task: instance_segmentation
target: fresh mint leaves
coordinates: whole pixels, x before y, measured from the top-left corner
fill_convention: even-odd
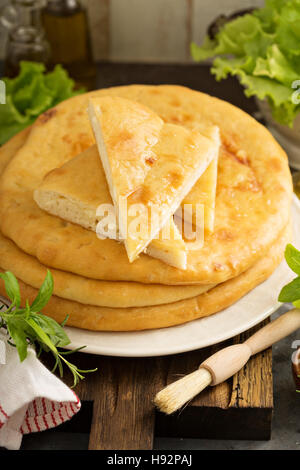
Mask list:
[[[295,279],[285,286],[282,289],[279,295],[278,300],[281,302],[292,302],[296,308],[300,307],[300,251],[296,249],[292,244],[287,244],[285,251],[285,258],[288,265],[292,270],[294,272],[298,275]]]
[[[0,311],[0,327],[5,328],[10,336],[10,340],[17,349],[21,361],[26,359],[29,345],[35,347],[39,352],[43,350],[52,353],[55,359],[54,371],[57,367],[62,378],[63,373],[63,365],[66,365],[70,370],[73,376],[74,381],[73,386],[77,384],[79,380],[85,377],[81,374],[95,371],[97,369],[89,370],[83,370],[79,369],[73,364],[66,360],[65,356],[75,351],[62,351],[57,349],[69,344],[70,340],[63,328],[65,322],[61,325],[51,318],[42,314],[41,311],[46,305],[52,296],[53,290],[53,278],[51,273],[48,269],[46,277],[35,299],[30,306],[27,300],[24,308],[20,308],[21,302],[20,288],[17,280],[11,272],[0,273],[0,277],[4,282],[7,295],[12,302],[8,310],[4,312]]]

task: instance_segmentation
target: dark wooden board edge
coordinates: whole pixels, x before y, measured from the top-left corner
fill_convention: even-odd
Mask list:
[[[152,449],[155,437],[205,438],[210,439],[269,439],[271,434],[271,425],[273,405],[272,368],[272,354],[270,349],[251,358],[247,365],[231,379],[223,384],[205,390],[182,410],[172,416],[166,416],[155,410],[153,403],[154,396],[162,388],[182,375],[194,371],[202,361],[217,350],[229,344],[242,341],[269,320],[267,320],[257,327],[242,335],[215,346],[187,353],[171,356],[152,358],[122,358],[77,354],[73,361],[81,368],[89,368],[98,367],[98,372],[89,375],[77,386],[76,391],[82,400],[93,401],[93,416],[91,426],[89,449],[130,450]]]

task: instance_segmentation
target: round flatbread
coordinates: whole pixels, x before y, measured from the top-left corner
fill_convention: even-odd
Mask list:
[[[54,269],[50,269],[54,279],[54,294],[59,297],[91,305],[123,308],[164,304],[177,301],[195,296],[205,292],[213,286],[209,285],[179,286],[173,286],[146,284],[131,282],[124,282],[100,281],[86,278],[73,274]],[[10,240],[6,238],[0,233],[0,257],[2,268],[11,271],[21,280],[36,288],[40,287],[46,275],[47,267],[43,265],[35,258],[23,252]],[[0,175],[8,162],[12,159],[19,148],[25,143],[29,130],[29,128],[14,137],[0,149]]]
[[[217,286],[206,293],[193,298],[172,303],[166,305],[130,308],[112,308],[91,306],[53,296],[43,311],[58,322],[62,322],[67,314],[69,315],[67,325],[97,331],[128,331],[167,327],[183,323],[215,313],[231,305],[256,286],[269,277],[282,259],[285,245],[291,240],[290,230],[284,230],[284,233],[269,251],[267,256],[262,258],[248,270],[240,275]],[[30,286],[20,281],[22,299],[28,299],[32,302],[38,291]],[[5,295],[4,283],[0,280],[0,294]]]
[[[89,279],[81,276],[51,268],[51,272],[54,280],[54,294],[62,298],[76,301],[84,304],[88,304],[97,306],[118,307],[122,308],[166,304],[193,297],[209,290],[214,285],[173,286],[154,284],[145,284],[133,282],[117,281],[102,281],[93,279]],[[11,271],[21,280],[36,288],[40,287],[47,273],[47,267],[42,265],[37,259],[23,252],[12,242],[6,238],[0,233],[0,262],[3,269]]]
[[[163,284],[217,284],[238,275],[249,268],[267,252],[289,220],[292,191],[292,184],[286,155],[267,129],[241,110],[223,101],[183,87],[173,86],[149,86],[136,85],[101,90],[72,98],[41,115],[34,125],[24,145],[4,172],[1,185],[0,216],[1,229],[5,236],[11,239],[23,250],[38,259],[42,264],[90,278],[105,280],[132,281]],[[181,124],[190,128],[215,125],[220,127],[222,139],[218,176],[215,227],[214,233],[208,236],[202,249],[191,253],[188,257],[188,267],[186,271],[174,268],[143,254],[135,262],[129,263],[124,246],[112,240],[100,240],[91,232],[47,214],[38,208],[31,195],[46,173],[95,143],[86,112],[88,96],[115,95],[138,101],[148,106],[167,122]]]

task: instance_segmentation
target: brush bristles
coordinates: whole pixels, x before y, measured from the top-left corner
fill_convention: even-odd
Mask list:
[[[173,413],[198,394],[211,383],[212,379],[211,374],[206,369],[202,368],[192,373],[169,385],[158,393],[157,394],[154,400],[155,405],[157,406],[159,410],[167,414]]]

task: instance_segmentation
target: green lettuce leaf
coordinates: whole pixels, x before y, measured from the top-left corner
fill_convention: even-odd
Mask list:
[[[34,121],[30,117],[25,115],[21,114],[18,110],[14,105],[12,101],[12,97],[9,95],[7,95],[6,100],[6,104],[0,104],[0,145],[4,143],[20,131],[30,125]]]
[[[6,89],[6,104],[0,104],[0,146],[21,130],[32,124],[39,115],[60,102],[84,91],[83,89],[79,90],[74,90],[74,82],[68,75],[61,65],[57,65],[52,72],[46,73],[44,64],[24,61],[20,63],[20,74],[14,79],[4,78]]]
[[[278,45],[274,44],[268,48],[266,52],[266,58],[259,57],[256,61],[255,67],[253,71],[253,75],[257,76],[261,76],[268,77],[276,81],[289,87],[292,81],[299,79],[299,75],[296,71],[293,66],[283,54],[279,49]]]
[[[211,70],[218,81],[229,76],[237,76],[245,88],[245,96],[255,96],[262,100],[266,99],[270,104],[273,117],[280,123],[292,126],[295,118],[300,111],[300,105],[292,101],[295,90],[292,86],[293,82],[300,79],[300,0],[267,0],[264,8],[255,11],[251,14],[246,14],[229,22],[224,25],[213,40],[207,37],[201,47],[193,43],[191,47],[191,53],[195,61],[200,61],[210,58],[214,58]]]

